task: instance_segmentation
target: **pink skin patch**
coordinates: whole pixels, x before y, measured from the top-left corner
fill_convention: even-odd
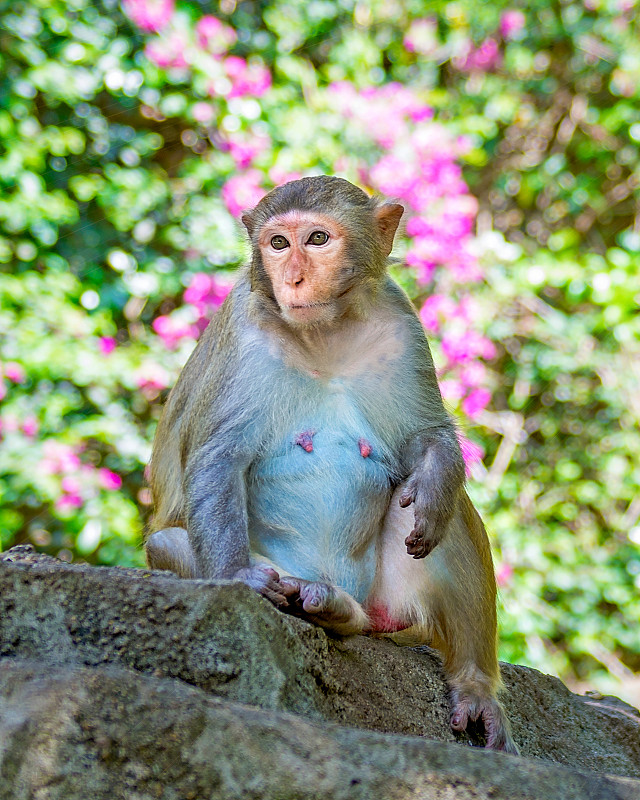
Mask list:
[[[312,438],[316,431],[306,431],[299,434],[296,438],[294,444],[302,447],[302,449],[309,453],[313,451],[313,443]]]
[[[371,624],[370,631],[380,633],[393,633],[410,627],[410,624],[402,621],[391,616],[388,608],[383,605],[375,604],[366,609]]]
[[[372,452],[372,448],[369,442],[365,438],[361,438],[358,443],[361,456],[366,459]]]

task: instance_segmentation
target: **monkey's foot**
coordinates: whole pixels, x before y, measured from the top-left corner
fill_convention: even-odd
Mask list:
[[[257,564],[240,570],[234,575],[233,580],[240,581],[246,584],[278,607],[286,607],[288,603],[286,595],[278,573],[272,568],[266,565]]]
[[[368,618],[358,603],[342,589],[327,583],[310,581],[286,576],[279,581],[289,605],[283,610],[306,619],[343,636],[360,633],[368,623]]]
[[[481,719],[484,724],[487,748],[518,755],[519,751],[512,738],[509,723],[501,704],[495,697],[488,697],[473,693],[460,692],[453,690],[452,695],[453,705],[450,722],[452,729],[456,731],[465,731],[470,720],[474,722]]]

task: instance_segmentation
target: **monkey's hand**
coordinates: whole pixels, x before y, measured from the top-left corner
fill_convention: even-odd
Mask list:
[[[270,601],[277,607],[282,608],[289,604],[284,592],[284,588],[280,582],[280,575],[273,569],[265,565],[255,565],[250,567],[244,568],[235,573],[233,580],[239,581],[244,583]]]
[[[414,526],[410,534],[406,537],[405,542],[407,553],[415,559],[425,558],[444,538],[453,510],[450,500],[434,487],[433,482],[422,470],[418,470],[407,480],[399,499],[399,503],[402,508],[406,508],[414,504]]]

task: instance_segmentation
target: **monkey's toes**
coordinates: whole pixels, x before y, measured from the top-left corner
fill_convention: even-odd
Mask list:
[[[461,732],[466,730],[469,719],[468,709],[458,706],[452,713],[450,721],[450,725],[453,730]]]
[[[328,585],[314,582],[309,584],[303,588],[300,594],[304,611],[310,614],[318,614],[329,609],[330,601],[333,593]]]
[[[509,723],[498,700],[492,697],[486,698],[463,695],[454,705],[450,720],[450,725],[453,730],[461,732],[466,730],[469,722],[481,719],[485,730],[486,748],[518,755],[519,751],[511,736]]]

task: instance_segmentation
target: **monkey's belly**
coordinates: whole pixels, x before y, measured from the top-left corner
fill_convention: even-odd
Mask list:
[[[249,529],[251,550],[266,558],[291,575],[309,580],[329,581],[343,588],[361,603],[366,599],[374,577],[376,564],[376,542],[389,502],[391,487],[387,470],[376,456],[376,447],[346,434],[320,430],[312,434],[311,451],[304,450],[304,443],[288,441],[281,450],[254,464],[249,474],[248,487]]]

